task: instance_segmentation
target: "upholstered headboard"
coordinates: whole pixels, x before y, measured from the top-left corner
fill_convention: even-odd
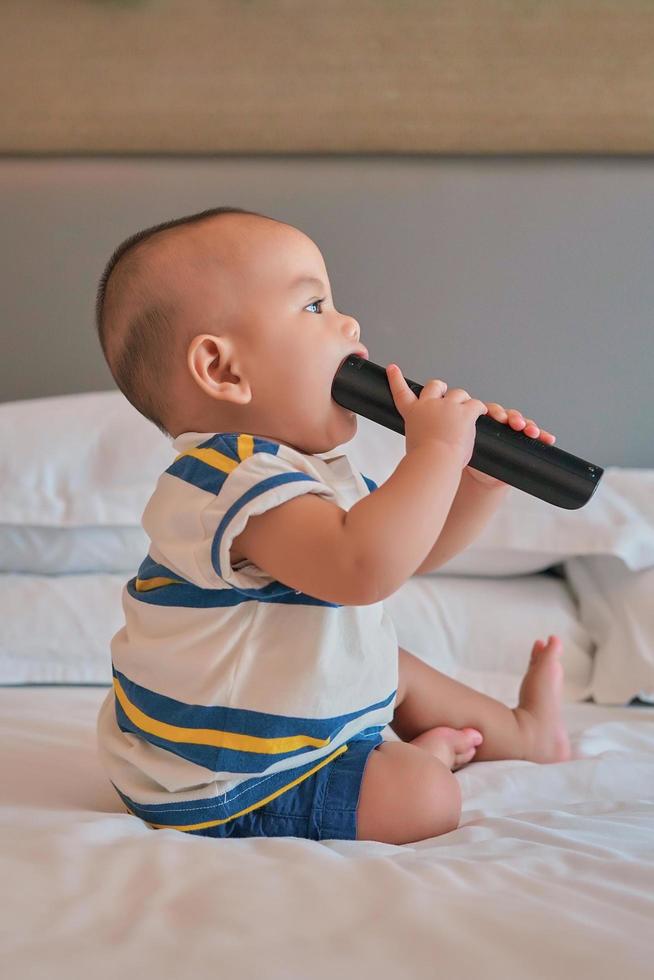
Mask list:
[[[654,5],[651,0],[355,0],[57,0],[2,0],[0,152],[125,153],[541,153],[640,154],[654,152]]]
[[[252,209],[296,225],[314,239],[324,255],[337,307],[358,317],[372,360],[384,364],[395,359],[408,377],[421,382],[436,376],[483,399],[518,408],[557,435],[557,445],[600,465],[654,467],[654,163],[648,159],[373,157],[194,157],[0,158],[0,291],[3,315],[0,401],[114,387],[97,342],[93,318],[97,281],[113,249],[132,232],[171,218],[225,204]]]

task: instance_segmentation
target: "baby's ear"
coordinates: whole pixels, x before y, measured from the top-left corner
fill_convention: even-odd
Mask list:
[[[193,379],[207,394],[214,398],[244,405],[251,401],[252,395],[249,383],[236,372],[233,359],[234,353],[230,344],[222,338],[206,334],[202,334],[193,338],[189,345],[187,355],[187,365]]]

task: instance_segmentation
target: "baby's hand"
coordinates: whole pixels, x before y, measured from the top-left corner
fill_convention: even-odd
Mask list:
[[[506,410],[497,403],[487,403],[488,412],[486,417],[492,418],[496,421],[509,424],[515,431],[523,431],[523,434],[529,437],[538,439],[549,445],[553,445],[556,440],[555,436],[545,430],[540,429],[532,419],[525,419],[517,409]],[[477,481],[490,488],[509,485],[467,465],[464,470]]]

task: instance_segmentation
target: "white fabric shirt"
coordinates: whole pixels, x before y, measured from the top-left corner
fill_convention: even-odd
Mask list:
[[[171,827],[192,832],[222,823],[268,802],[347,750],[348,740],[374,737],[392,720],[398,680],[398,641],[393,623],[382,602],[364,606],[337,605],[289,588],[246,559],[231,566],[230,547],[249,519],[303,493],[315,493],[347,510],[377,485],[353,469],[346,455],[307,455],[283,444],[245,433],[185,433],[172,442],[179,455],[160,477],[141,520],[151,542],[148,555],[121,593],[125,623],[111,641],[113,685],[98,715],[98,752],[110,779],[128,809],[155,827]]]

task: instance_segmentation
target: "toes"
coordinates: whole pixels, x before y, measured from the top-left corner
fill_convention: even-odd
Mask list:
[[[532,659],[535,659],[537,654],[547,649],[558,652],[562,652],[562,643],[559,637],[555,635],[549,635],[547,643],[539,639],[536,640],[532,649]]]
[[[475,744],[469,745],[460,751],[455,751],[455,762],[456,766],[462,766],[472,761],[483,738],[480,733],[476,733]],[[464,730],[467,732],[472,731],[469,729]]]
[[[561,652],[562,648],[562,643],[559,637],[555,635],[548,636],[548,642],[547,646],[548,648],[557,652]]]
[[[472,747],[473,753],[483,740],[483,734],[476,729],[470,728],[462,729],[462,736],[461,743],[463,743],[456,747],[467,753]]]

